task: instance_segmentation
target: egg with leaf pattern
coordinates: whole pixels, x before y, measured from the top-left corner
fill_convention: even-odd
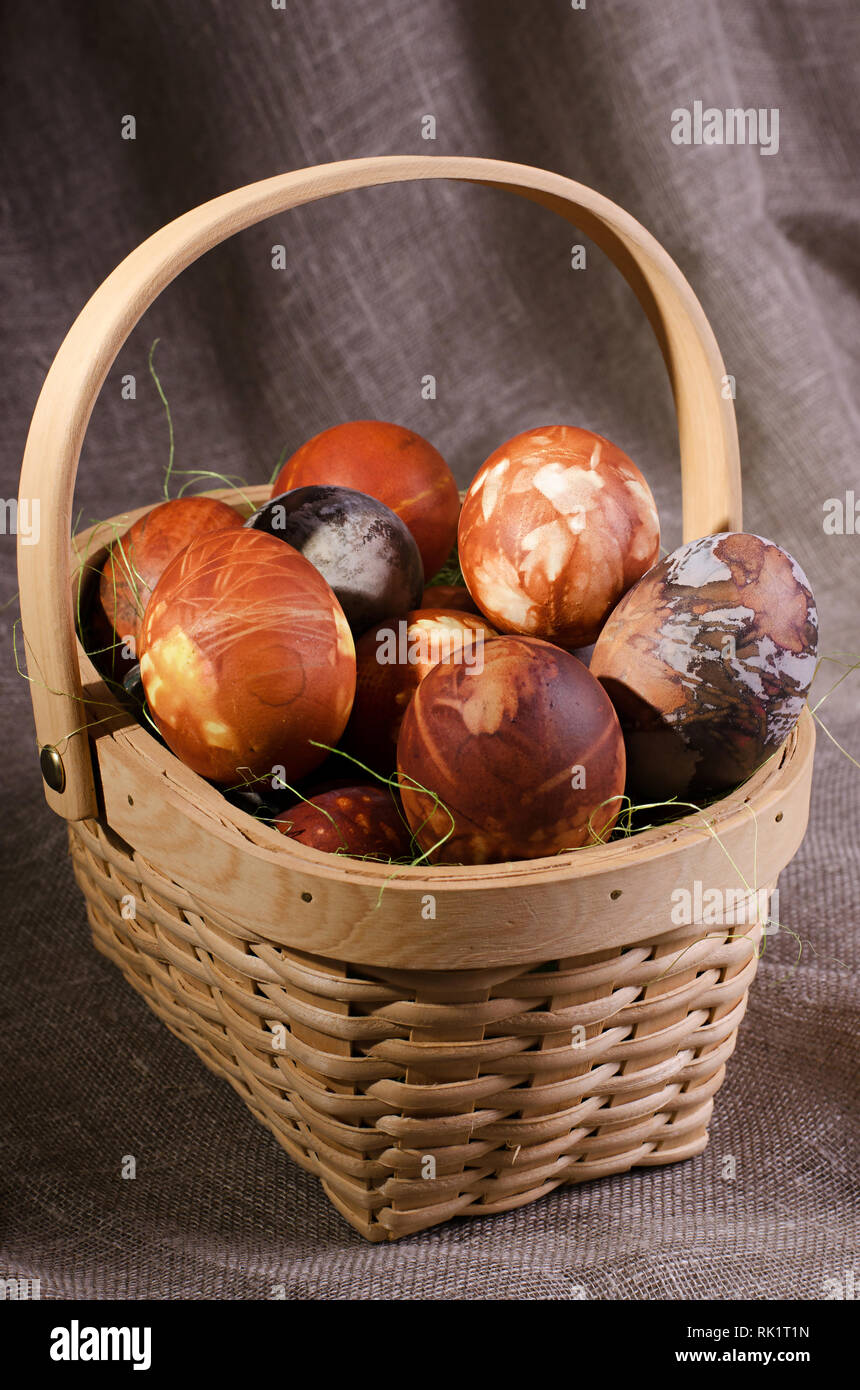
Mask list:
[[[398,734],[404,714],[420,682],[438,662],[451,660],[475,668],[483,662],[485,644],[497,634],[479,615],[453,610],[421,609],[408,613],[401,619],[390,618],[367,631],[356,644],[356,693],[351,716],[342,743],[343,747],[378,773],[387,774],[395,769]]]
[[[480,669],[447,662],[435,665],[419,684],[403,718],[397,749],[398,773],[403,808],[420,849],[441,862],[475,864],[550,856],[607,838],[621,809],[624,780],[624,747],[617,716],[602,687],[576,657],[543,641],[519,636],[500,636],[486,642]]]
[[[589,430],[565,426],[548,426],[521,433],[493,452],[474,478],[463,504],[458,531],[459,559],[466,584],[479,609],[499,631],[531,635],[573,650],[591,644],[622,594],[651,567],[659,554],[659,522],[653,496],[640,470],[616,445]]]

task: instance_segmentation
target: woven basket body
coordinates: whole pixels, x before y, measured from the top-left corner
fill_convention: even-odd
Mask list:
[[[332,1202],[368,1240],[395,1239],[454,1217],[511,1210],[564,1184],[685,1158],[704,1149],[712,1105],[735,1041],[758,958],[769,893],[806,831],[814,738],[807,713],[782,750],[743,787],[707,811],[631,839],[538,861],[489,867],[385,870],[376,865],[319,854],[250,819],[182,765],[122,710],[105,719],[111,696],[73,635],[72,600],[79,565],[96,566],[107,544],[137,513],[91,528],[68,553],[72,489],[83,432],[100,382],[134,322],[169,279],[207,247],[264,216],[343,189],[404,179],[449,177],[496,184],[540,202],[588,231],[618,262],[652,319],[673,378],[681,438],[686,537],[741,526],[732,405],[721,394],[722,363],[696,299],[665,253],[634,221],[599,196],[557,176],[488,160],[365,160],[270,180],[196,209],[141,246],[96,293],[62,347],[37,405],[22,474],[22,497],[54,495],[40,557],[20,548],[22,617],[48,801],[69,823],[70,849],[95,940],[175,1034],[236,1089],[292,1157],[319,1177]],[[713,890],[734,903],[734,917],[701,910]],[[81,701],[98,711],[88,732],[79,734]],[[694,907],[691,916],[678,911],[683,889]]]
[[[746,1007],[762,929],[759,924],[717,930],[683,927],[635,945],[535,965],[452,972],[364,969],[276,947],[163,878],[95,820],[69,826],[76,878],[86,897],[94,940],[169,1027],[232,1085],[293,1158],[318,1176],[333,1204],[370,1240],[395,1238],[461,1215],[501,1212],[536,1199],[559,1185],[686,1158],[704,1149],[712,1107]],[[123,917],[122,900],[134,899],[134,917]]]

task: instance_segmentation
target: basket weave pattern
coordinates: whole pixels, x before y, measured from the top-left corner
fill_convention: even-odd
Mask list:
[[[383,1241],[427,1228],[457,1215],[491,1214],[530,1202],[560,1185],[689,1157],[705,1148],[714,1094],[722,1082],[757,965],[761,926],[671,927],[657,939],[565,960],[469,971],[386,971],[339,964],[268,943],[171,882],[97,820],[69,824],[70,850],[97,948],[113,960],[171,1030],[232,1085],[293,1158],[319,1177],[333,1203],[366,1238]]]

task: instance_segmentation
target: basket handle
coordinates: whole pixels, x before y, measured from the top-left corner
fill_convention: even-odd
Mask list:
[[[663,247],[625,211],[594,191],[557,174],[523,165],[471,157],[382,156],[329,164],[276,176],[225,194],[182,215],[143,242],[106,279],[84,307],[63,342],[48,373],[34,411],[22,465],[20,500],[40,505],[39,544],[19,534],[18,561],[22,627],[46,796],[50,807],[70,821],[98,815],[98,809],[78,666],[72,601],[70,535],[73,494],[80,451],[92,408],[107,374],[129,333],[163,289],[198,257],[233,234],[278,213],[342,192],[382,184],[423,179],[451,179],[506,189],[550,209],[587,234],[609,255],[635,291],[654,329],[667,365],[677,410],[682,471],[684,539],[741,526],[740,466],[733,403],[723,395],[724,367],[712,330],[691,288]]]

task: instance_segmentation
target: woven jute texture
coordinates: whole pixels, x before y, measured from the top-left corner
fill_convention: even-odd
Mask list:
[[[459,1215],[493,1215],[531,1202],[564,1184],[688,1158],[705,1148],[714,1095],[723,1079],[757,964],[762,926],[682,927],[628,947],[523,967],[447,971],[367,970],[278,947],[191,897],[96,820],[69,826],[70,849],[97,948],[114,961],[170,1029],[237,1090],[291,1156],[319,1178],[332,1203],[371,1241],[408,1235]]]
[[[4,340],[2,497],[12,499],[31,410],[55,351],[86,299],[131,249],[171,218],[221,192],[285,169],[375,153],[476,154],[546,167],[595,187],[631,212],[668,248],[701,299],[736,385],[747,527],[789,548],[809,575],[820,607],[823,652],[860,652],[860,537],[822,533],[822,503],[857,487],[858,114],[851,5],[788,0],[620,3],[423,0],[287,0],[286,10],[211,0],[205,5],[19,4],[3,40]],[[371,1246],[346,1224],[312,1175],[290,1160],[237,1094],[203,1067],[93,946],[62,823],[44,809],[27,687],[11,661],[12,603],[0,613],[3,755],[0,759],[0,1010],[0,1270],[41,1279],[42,1298],[297,1299],[819,1299],[860,1285],[857,1245],[857,951],[860,890],[860,775],[822,733],[818,739],[809,834],[779,881],[781,932],[767,943],[702,1153],[687,1161],[565,1186],[522,1208]],[[676,430],[669,387],[649,326],[607,258],[557,219],[500,192],[441,184],[374,191],[312,205],[229,240],[176,280],[145,317],[112,369],[89,426],[75,500],[84,524],[158,497],[168,448],[162,408],[145,368],[151,342],[174,416],[178,464],[266,481],[280,454],[339,419],[389,417],[431,438],[465,486],[488,453],[520,430],[551,422],[586,425],[610,437],[643,469],[657,497],[666,549],[681,542]],[[780,150],[672,144],[672,112],[697,100],[714,107],[780,108]],[[858,758],[856,686],[848,679],[820,712],[840,743]],[[0,535],[1,602],[15,595],[14,538]],[[123,113],[137,115],[137,140],[119,138]],[[272,271],[272,245],[287,246],[288,271]],[[571,269],[571,245],[587,246],[587,270]],[[422,114],[436,116],[436,141],[421,139]],[[436,399],[421,397],[424,375],[436,377]],[[136,1179],[122,1179],[124,1155],[136,1158]],[[122,396],[125,375],[135,375],[136,400]]]

